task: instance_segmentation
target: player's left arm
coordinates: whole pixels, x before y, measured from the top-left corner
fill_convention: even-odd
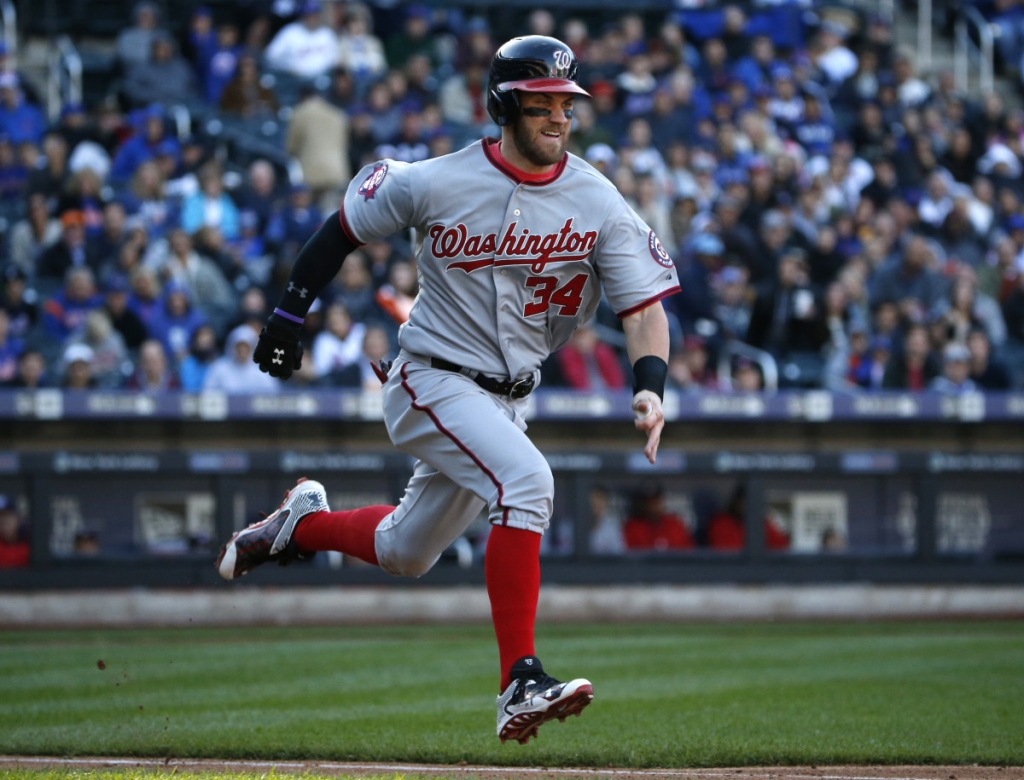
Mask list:
[[[622,324],[625,332],[627,352],[632,365],[635,378],[633,405],[636,428],[647,435],[645,454],[651,463],[655,463],[660,438],[664,425],[664,415],[662,407],[669,352],[669,332],[667,316],[660,302],[655,303],[623,317]]]

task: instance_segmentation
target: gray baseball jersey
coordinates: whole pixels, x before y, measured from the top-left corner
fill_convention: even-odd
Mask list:
[[[537,370],[545,357],[565,344],[575,329],[593,315],[601,298],[598,282],[620,318],[639,310],[679,290],[675,266],[651,229],[637,216],[607,179],[580,158],[568,154],[550,173],[524,180],[521,173],[507,164],[498,152],[497,141],[486,139],[453,154],[412,164],[387,160],[365,167],[349,186],[340,215],[349,238],[359,245],[412,227],[415,231],[420,290],[409,319],[400,329],[399,344],[409,352],[436,357],[501,378],[521,378]]]

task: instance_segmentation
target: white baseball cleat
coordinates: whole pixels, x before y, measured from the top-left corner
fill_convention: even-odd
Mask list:
[[[292,535],[299,520],[311,513],[329,510],[325,489],[320,482],[301,478],[295,487],[286,493],[285,498],[277,510],[265,518],[234,534],[221,549],[216,562],[217,571],[226,581],[239,578],[263,563],[276,560],[282,565],[311,557],[316,553],[300,553],[292,542]]]
[[[564,684],[544,673],[540,660],[533,656],[527,656],[516,662],[512,669],[513,680],[497,700],[497,734],[503,744],[508,739],[515,739],[521,744],[526,744],[530,738],[538,736],[538,727],[551,720],[563,721],[570,715],[579,716],[584,708],[593,700],[593,686],[587,679],[578,678]]]

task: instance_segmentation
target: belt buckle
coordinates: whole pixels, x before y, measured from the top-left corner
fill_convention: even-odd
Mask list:
[[[509,397],[514,400],[518,400],[527,397],[533,389],[533,377],[516,380],[513,384],[509,392]]]

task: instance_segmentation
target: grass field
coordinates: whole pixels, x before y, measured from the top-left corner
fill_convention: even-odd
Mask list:
[[[154,756],[574,766],[675,767],[787,764],[1024,764],[1024,622],[937,623],[896,624],[619,625],[540,627],[538,653],[555,676],[588,676],[597,696],[583,717],[547,725],[531,745],[500,744],[495,736],[496,651],[489,627],[438,627],[8,632],[0,635],[0,754]]]

